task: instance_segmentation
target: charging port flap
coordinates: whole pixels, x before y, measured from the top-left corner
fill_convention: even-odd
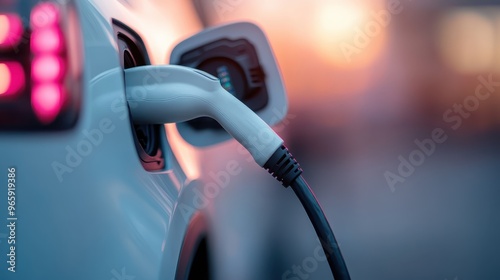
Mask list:
[[[270,45],[263,31],[253,23],[245,22],[239,22],[231,24],[209,28],[179,43],[172,52],[169,63],[199,69],[209,73],[219,79],[223,87],[260,116],[268,125],[274,125],[283,120],[287,112],[287,98],[278,65]],[[176,125],[180,133],[186,141],[196,146],[206,146],[216,144],[231,138],[214,120],[206,118],[199,118],[194,120]]]

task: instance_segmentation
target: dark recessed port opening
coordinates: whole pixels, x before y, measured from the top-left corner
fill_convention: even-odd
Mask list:
[[[208,280],[212,279],[211,258],[210,260],[211,252],[210,239],[207,233],[208,227],[206,218],[199,212],[193,216],[184,238],[179,257],[175,279],[178,280]]]
[[[153,171],[162,170],[164,167],[164,159],[160,144],[162,135],[161,134],[162,129],[160,125],[133,125],[132,123],[135,143],[139,157],[144,168],[149,171]],[[145,46],[138,34],[117,20],[113,20],[115,32],[118,40],[118,44],[120,59],[123,69],[127,69],[139,66],[149,65],[150,63]]]
[[[208,251],[208,247],[207,242],[205,237],[200,242],[193,260],[190,270],[188,280],[210,280],[210,271]]]

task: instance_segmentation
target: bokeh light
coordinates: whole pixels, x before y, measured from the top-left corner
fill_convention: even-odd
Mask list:
[[[459,8],[447,12],[443,17],[439,27],[438,40],[440,51],[445,63],[454,70],[461,73],[478,73],[490,71],[494,65],[495,47],[495,29],[494,22],[479,11],[469,8]]]

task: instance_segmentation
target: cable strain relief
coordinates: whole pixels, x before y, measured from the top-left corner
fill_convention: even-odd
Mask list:
[[[299,164],[296,160],[284,145],[281,145],[273,154],[269,159],[263,166],[272,176],[282,183],[284,187],[290,186],[297,177],[301,175],[302,171]]]

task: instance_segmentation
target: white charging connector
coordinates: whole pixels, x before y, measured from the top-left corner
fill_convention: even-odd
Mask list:
[[[204,116],[212,118],[219,122],[223,128],[247,149],[253,157],[255,161],[286,187],[291,187],[294,191],[304,207],[315,229],[325,253],[333,275],[336,280],[351,280],[348,271],[333,232],[314,194],[304,179],[301,175],[302,171],[298,163],[283,144],[283,140],[257,115],[244,104],[224,89],[217,78],[197,69],[180,66],[168,65],[164,66],[143,66],[125,70],[126,88],[126,95],[133,121],[137,124],[158,124],[183,122]]]
[[[230,134],[247,149],[258,164],[262,167],[282,144],[283,140],[257,115],[243,103],[224,89],[217,78],[205,72],[188,67],[172,65],[164,65],[162,66],[149,66],[137,67],[125,70],[126,90],[126,95],[133,121],[137,124],[159,124],[184,122],[200,117],[209,117],[214,119]]]

